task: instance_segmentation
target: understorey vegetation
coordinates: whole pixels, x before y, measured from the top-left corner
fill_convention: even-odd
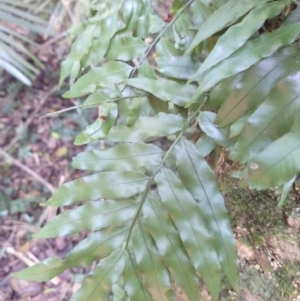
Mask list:
[[[213,300],[218,300],[224,276],[233,290],[238,290],[237,279],[238,273],[236,243],[216,175],[206,159],[226,148],[230,159],[241,167],[233,174],[252,189],[262,190],[282,186],[281,205],[300,170],[300,54],[298,42],[300,31],[300,8],[297,1],[239,0],[175,0],[167,18],[157,15],[155,3],[144,0],[95,0],[91,3],[89,17],[71,32],[76,36],[68,56],[61,64],[60,85],[69,77],[70,89],[62,96],[66,98],[84,98],[83,103],[75,108],[98,109],[99,117],[75,138],[76,146],[101,141],[93,150],[84,151],[73,158],[72,167],[90,172],[88,176],[63,184],[44,205],[56,207],[71,206],[70,210],[64,210],[35,234],[34,238],[50,238],[88,232],[87,237],[72,249],[65,258],[53,257],[15,274],[19,278],[35,281],[46,281],[60,274],[66,269],[79,266],[92,266],[91,272],[84,278],[81,288],[73,295],[71,301],[104,300],[160,301],[175,300],[177,291],[181,290],[188,300],[196,301],[200,299],[199,282],[203,281]]]

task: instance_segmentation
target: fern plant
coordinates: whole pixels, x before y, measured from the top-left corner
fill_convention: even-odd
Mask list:
[[[74,158],[73,167],[96,173],[65,184],[43,205],[53,207],[76,205],[73,209],[63,212],[35,234],[34,238],[47,238],[74,234],[83,231],[88,231],[89,235],[69,252],[65,258],[53,257],[15,274],[24,280],[46,281],[72,267],[97,265],[84,279],[81,287],[70,300],[116,300],[149,301],[176,300],[175,290],[180,288],[190,300],[199,300],[199,278],[203,280],[213,300],[218,300],[221,287],[221,278],[223,272],[232,287],[237,290],[237,255],[235,241],[225,207],[223,197],[218,188],[215,175],[205,158],[217,147],[227,148],[231,159],[239,162],[246,168],[235,175],[245,180],[251,188],[262,189],[284,185],[285,192],[299,170],[300,55],[297,40],[300,33],[297,1],[239,0],[222,1],[174,0],[172,20],[162,21],[147,0],[123,0],[105,1],[95,0],[92,4],[89,19],[80,26],[69,55],[62,64],[60,84],[69,76],[72,87],[63,96],[69,98],[88,96],[80,107],[85,108],[98,107],[100,116],[76,138],[75,144],[80,145],[99,140],[105,141],[108,148],[85,151]],[[155,50],[155,63],[150,64],[146,58]],[[171,142],[166,146],[161,144],[161,137],[168,137]]]

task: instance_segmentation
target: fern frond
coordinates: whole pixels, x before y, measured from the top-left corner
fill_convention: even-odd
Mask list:
[[[156,16],[146,0],[94,1],[90,17],[79,29],[70,54],[62,64],[60,83],[69,76],[72,83],[78,77],[64,98],[88,96],[82,107],[100,106],[101,116],[76,138],[75,144],[83,144],[100,139],[108,142],[107,149],[84,152],[74,158],[73,167],[98,172],[63,185],[45,204],[52,206],[63,206],[75,204],[79,207],[60,214],[34,236],[42,238],[73,234],[82,231],[90,231],[89,236],[68,253],[65,259],[54,257],[16,274],[23,279],[44,281],[73,266],[89,266],[95,261],[98,265],[86,277],[80,289],[71,300],[113,300],[152,301],[176,299],[175,288],[181,289],[190,300],[199,300],[199,280],[203,280],[213,300],[218,300],[223,271],[233,288],[237,290],[237,255],[235,242],[223,197],[218,189],[216,176],[204,158],[218,145],[229,149],[231,158],[247,165],[244,174],[251,187],[262,189],[286,183],[285,195],[291,180],[300,171],[299,158],[299,51],[294,42],[300,34],[299,23],[282,23],[266,33],[262,26],[268,18],[278,18],[285,5],[289,5],[292,1],[214,1],[209,8],[201,1],[175,1],[173,7],[174,15],[171,23],[165,23]],[[155,49],[157,66],[152,67],[146,59]],[[158,33],[150,44],[145,44],[145,38],[151,33]],[[193,142],[188,141],[188,129],[192,129],[196,134]],[[196,7],[201,11],[201,16],[190,10]],[[165,146],[157,137],[168,141]]]

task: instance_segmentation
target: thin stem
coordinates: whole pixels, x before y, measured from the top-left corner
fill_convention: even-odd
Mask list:
[[[175,22],[180,16],[187,7],[194,2],[194,0],[190,0],[179,10],[177,14],[170,23],[169,23],[165,26],[154,40],[149,46],[144,54],[140,60],[136,65],[131,72],[130,77],[135,73],[142,63],[147,57],[152,49],[161,38],[167,29],[175,23]]]
[[[72,110],[80,108],[89,108],[96,107],[105,103],[111,103],[117,101],[126,99],[137,98],[147,96],[142,94],[143,95],[127,96],[111,99],[107,101],[99,103],[92,103],[88,105],[83,104],[74,106],[64,109],[46,114],[40,117],[40,119],[47,117],[48,117],[62,113]]]
[[[49,47],[51,45],[55,43],[59,40],[65,38],[68,34],[68,32],[66,31],[64,31],[59,34],[48,40],[44,43],[38,46],[38,50],[36,51],[40,51],[44,49]]]
[[[13,164],[21,169],[30,175],[44,186],[52,193],[56,192],[55,191],[54,187],[48,182],[38,174],[34,171],[25,165],[23,164],[18,160],[14,158],[10,155],[4,150],[0,148],[0,156],[4,157],[4,160],[5,158],[7,162]]]
[[[194,119],[200,112],[202,108],[205,104],[209,98],[209,96],[205,96],[204,100],[199,107],[194,113],[186,122],[177,138],[176,139],[166,153],[163,158],[160,164],[148,181],[145,189],[142,195],[142,198],[129,229],[129,232],[126,240],[125,247],[126,248],[127,248],[132,231],[135,224],[137,220],[138,219],[143,206],[146,200],[147,195],[150,189],[155,177],[164,164],[170,154],[176,145],[180,140],[185,131],[190,125]]]

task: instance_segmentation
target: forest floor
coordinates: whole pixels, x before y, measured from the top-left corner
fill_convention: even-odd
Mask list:
[[[39,118],[45,114],[63,109],[77,104],[76,100],[67,101],[61,98],[62,90],[57,92],[57,83],[59,76],[59,65],[67,50],[66,42],[51,44],[51,46],[37,54],[46,66],[34,83],[33,87],[25,87],[7,74],[0,74],[0,217],[0,301],[27,300],[53,300],[58,301],[69,300],[71,295],[78,287],[81,275],[85,270],[68,271],[48,282],[42,284],[26,282],[12,278],[10,274],[34,263],[55,255],[63,256],[83,237],[61,238],[35,241],[31,239],[31,234],[35,232],[56,214],[56,211],[41,208],[39,204],[44,201],[63,183],[81,174],[70,167],[72,157],[84,148],[73,145],[74,139],[91,121],[96,112],[90,111],[73,111],[51,118]]]
[[[82,111],[78,110],[70,111],[52,118],[39,118],[46,114],[79,104],[79,100],[64,100],[60,96],[66,88],[56,91],[56,87],[59,75],[59,63],[63,58],[67,49],[58,42],[44,48],[37,54],[46,66],[32,87],[25,87],[6,74],[0,74],[0,255],[0,301],[18,301],[22,300],[43,301],[66,301],[79,288],[82,277],[89,270],[85,268],[71,269],[50,281],[42,283],[27,282],[12,278],[9,274],[52,256],[63,256],[84,237],[79,235],[43,240],[32,240],[31,235],[59,212],[39,207],[39,204],[47,199],[55,189],[65,182],[82,175],[79,171],[73,170],[70,165],[72,157],[85,148],[73,145],[74,138],[98,115],[95,109]],[[236,167],[226,159],[218,161],[217,169],[221,189],[224,195],[237,241],[240,273],[239,278],[241,291],[236,293],[228,289],[225,281],[221,297],[221,301],[300,301],[300,195],[297,187],[290,193],[283,207],[278,208],[278,195],[276,191],[256,192],[243,187],[238,181],[230,177],[231,172]],[[179,295],[178,300],[184,300]]]

